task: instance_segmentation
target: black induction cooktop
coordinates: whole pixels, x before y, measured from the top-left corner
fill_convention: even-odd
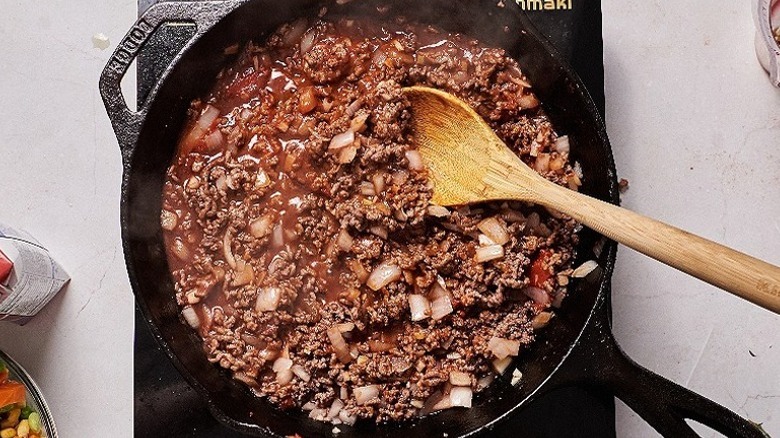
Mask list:
[[[223,426],[212,417],[205,404],[174,368],[153,337],[141,313],[137,308],[135,327],[134,386],[134,415],[135,437],[236,437],[243,436]],[[492,431],[491,437],[557,438],[574,437],[615,438],[614,401],[612,395],[593,388],[568,388],[549,393]],[[604,112],[604,86],[601,0],[565,0],[550,1],[516,0],[528,9],[537,9],[528,13],[535,25],[557,48],[567,58],[583,80],[603,116]],[[146,44],[157,46],[155,59],[138,57],[138,99],[143,101],[168,61],[159,60],[159,55],[165,53],[172,58],[191,35],[192,29],[180,26],[162,27]],[[139,14],[160,0],[138,0]]]

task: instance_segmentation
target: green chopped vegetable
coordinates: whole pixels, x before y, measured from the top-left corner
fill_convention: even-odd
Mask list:
[[[27,405],[21,408],[21,418],[24,419],[28,419],[29,417],[34,411],[29,405]]]
[[[0,414],[3,414],[10,411],[11,410],[15,407],[15,404],[11,404],[3,407],[0,407]]]
[[[40,433],[41,431],[41,422],[40,415],[36,412],[32,412],[29,416],[28,420],[31,431],[35,433]]]
[[[7,368],[5,363],[1,362],[0,363],[0,372],[4,372]]]

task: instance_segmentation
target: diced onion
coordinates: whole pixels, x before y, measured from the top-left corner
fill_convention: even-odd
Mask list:
[[[164,230],[171,231],[176,228],[178,221],[178,216],[174,213],[170,211],[166,210],[162,210],[161,215],[161,225]]]
[[[416,294],[410,294],[408,298],[411,314],[411,320],[414,322],[423,320],[427,318],[431,315],[431,307],[430,303],[425,296]]]
[[[281,223],[275,226],[272,232],[271,239],[271,246],[275,248],[281,248],[284,244],[284,236],[283,229]]]
[[[348,106],[345,111],[346,114],[350,117],[354,116],[361,107],[362,107],[363,103],[363,99],[362,97],[358,97],[358,98],[348,105]]]
[[[452,385],[457,386],[471,386],[471,376],[467,373],[458,371],[454,371],[450,373],[449,380]]]
[[[363,131],[369,116],[366,112],[365,114],[359,115],[352,119],[350,123],[350,130],[354,132],[361,132]],[[347,112],[350,110],[348,108]]]
[[[590,260],[585,262],[574,270],[571,275],[571,277],[576,278],[583,278],[590,274],[594,270],[598,267],[598,263],[594,260]]]
[[[340,393],[339,395],[342,400],[346,400],[348,397],[348,390],[346,386],[341,386],[340,389]]]
[[[311,418],[317,421],[324,421],[326,416],[328,412],[328,409],[318,408],[310,411],[309,416],[309,418]]]
[[[346,229],[341,229],[337,237],[336,243],[340,249],[346,252],[350,250],[353,244],[354,240]]]
[[[535,139],[531,144],[529,153],[531,157],[537,157],[539,153],[541,146]]]
[[[350,415],[346,410],[342,410],[339,414],[338,418],[342,421],[342,423],[350,426],[354,425],[357,419],[357,417],[353,415]]]
[[[358,405],[363,405],[367,403],[372,400],[377,398],[379,394],[379,387],[376,385],[370,385],[354,388],[353,392]]]
[[[508,231],[504,224],[496,217],[491,217],[481,221],[476,227],[498,245],[503,245],[511,239]]]
[[[331,140],[329,144],[328,151],[337,151],[342,149],[353,144],[355,140],[355,135],[353,131],[349,130],[348,131],[335,135]]]
[[[500,245],[492,245],[490,246],[486,246],[480,247],[476,249],[475,258],[475,262],[481,263],[497,259],[504,258],[504,248]]]
[[[228,190],[227,177],[224,175],[220,175],[222,176],[218,177],[214,184],[218,189],[219,191],[224,192]]]
[[[296,376],[305,382],[309,382],[311,378],[311,376],[306,370],[303,366],[299,365],[295,364],[297,365],[293,365],[290,369],[295,376]]]
[[[197,127],[205,133],[211,128],[214,122],[219,116],[219,110],[213,106],[207,105],[203,112],[201,114],[197,122]]]
[[[540,103],[536,96],[530,93],[519,97],[517,100],[521,108],[526,109],[536,108]]]
[[[306,53],[313,47],[315,41],[316,33],[314,30],[311,30],[305,34],[301,40],[300,47],[302,55]]]
[[[427,214],[434,217],[446,217],[450,215],[450,211],[445,207],[436,205],[431,205],[427,207]]]
[[[528,286],[523,289],[523,293],[530,298],[537,304],[544,305],[550,304],[551,300],[549,294],[544,290],[540,288],[532,286]]]
[[[349,163],[353,161],[357,152],[358,148],[354,143],[343,148],[338,151],[337,161],[341,164],[345,164]]]
[[[182,315],[186,321],[192,328],[197,329],[200,327],[200,319],[192,306],[184,306],[182,309]]]
[[[274,362],[273,366],[273,370],[276,374],[277,383],[281,386],[287,385],[291,381],[293,377],[293,373],[291,369],[293,363],[289,358],[281,357]]]
[[[433,300],[446,296],[452,298],[449,292],[446,288],[443,278],[441,276],[437,276],[437,278],[432,287],[430,293],[430,299]]]
[[[555,141],[555,148],[557,152],[562,153],[566,153],[570,152],[570,146],[569,137],[566,135],[558,137]]]
[[[391,283],[400,279],[402,275],[401,269],[393,263],[389,261],[386,261],[381,263],[375,268],[366,281],[366,285],[372,290],[376,291]]]
[[[232,236],[229,228],[225,233],[223,237],[223,249],[224,257],[226,261],[231,268],[236,269],[236,261],[232,251],[231,244]]]
[[[450,398],[451,406],[456,407],[461,407],[470,408],[472,405],[472,397],[473,393],[470,387],[453,387],[451,390],[449,398]]]
[[[256,238],[260,238],[264,237],[268,235],[272,232],[273,228],[273,216],[270,214],[266,214],[255,220],[250,223],[250,234]]]
[[[339,360],[343,363],[349,363],[352,359],[348,346],[342,335],[342,334],[338,327],[332,327],[327,330],[327,335],[332,345],[334,352]]]
[[[424,169],[424,165],[423,162],[422,157],[419,151],[415,150],[410,150],[404,153],[409,163],[409,169],[417,171],[420,171]]]
[[[279,352],[275,350],[264,349],[259,352],[258,351],[258,356],[262,359],[266,361],[270,361],[274,359],[278,356]]]
[[[281,298],[281,289],[277,287],[267,287],[259,290],[255,308],[259,312],[273,311],[277,309]]]
[[[434,320],[438,320],[453,312],[453,308],[451,300],[449,296],[445,295],[436,299],[431,302],[431,318]]]
[[[369,278],[370,274],[365,268],[359,260],[352,259],[346,262],[350,269],[355,275],[360,282],[363,283]]]
[[[290,371],[289,369],[278,372],[276,378],[277,382],[280,386],[284,386],[290,383],[293,377],[293,374],[291,370]]]
[[[560,308],[562,304],[563,300],[566,296],[566,291],[564,290],[559,290],[555,295],[553,300],[550,305],[554,308]]]
[[[249,264],[240,259],[236,261],[236,275],[232,281],[232,285],[237,286],[243,286],[251,283],[255,278],[254,268]]]
[[[362,195],[367,196],[375,196],[377,193],[375,189],[375,187],[373,183],[366,181],[364,181],[359,184],[359,188]]]
[[[504,372],[509,366],[513,360],[511,356],[509,356],[502,359],[496,359],[492,361],[492,365],[495,371],[499,374],[503,374]]]
[[[191,255],[189,250],[187,246],[180,238],[176,238],[173,243],[172,248],[173,253],[182,261],[188,261]]]
[[[579,162],[575,162],[573,166],[573,169],[574,173],[578,178],[580,180],[584,179],[584,176],[581,164]],[[582,183],[578,184],[579,185]]]
[[[306,30],[308,25],[307,20],[303,18],[297,20],[291,24],[289,29],[282,36],[282,41],[284,45],[288,47],[292,46],[299,40]]]
[[[532,329],[539,329],[543,328],[548,325],[553,316],[552,312],[541,312],[534,317],[531,322]]]
[[[335,327],[338,329],[340,333],[350,332],[351,331],[355,328],[355,324],[352,322],[346,322],[348,323],[343,323],[337,324],[333,327]]]
[[[433,412],[445,409],[452,407],[451,400],[448,394],[444,394],[440,391],[436,391],[426,400],[420,413],[424,415]]]
[[[385,191],[385,177],[383,173],[379,172],[372,175],[372,183],[376,194],[379,194]]]
[[[293,365],[293,363],[291,359],[283,357],[279,357],[281,358],[276,359],[274,363],[272,369],[276,373],[282,372],[280,371],[290,370]]]
[[[488,342],[488,348],[494,355],[498,359],[504,359],[509,356],[517,356],[519,353],[520,343],[519,341],[496,337],[494,335]]]
[[[213,151],[218,149],[222,147],[224,143],[225,139],[222,133],[219,129],[215,129],[205,137],[204,141],[208,149]]]
[[[326,414],[326,419],[330,420],[331,419],[336,418],[344,406],[344,402],[341,400],[337,398],[332,403],[327,415]]]
[[[540,153],[536,158],[534,165],[534,170],[540,173],[546,173],[549,169],[550,159],[550,155],[546,153]]]
[[[316,404],[314,402],[310,401],[309,401],[302,406],[301,409],[305,411],[311,411],[315,409],[316,408]]]
[[[387,228],[382,226],[371,226],[373,227],[369,227],[369,231],[373,234],[383,239],[387,239],[389,234]]]
[[[511,384],[512,386],[516,386],[521,381],[523,376],[521,371],[517,369],[514,369],[512,373]]]
[[[489,246],[496,245],[496,242],[495,242],[487,236],[481,233],[478,237],[478,241],[480,246]]]
[[[259,170],[256,176],[256,187],[263,188],[268,186],[272,183],[268,175],[265,171],[261,170]]]

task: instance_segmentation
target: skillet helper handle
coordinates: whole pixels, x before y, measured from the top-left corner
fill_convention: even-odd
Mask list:
[[[150,7],[137,21],[117,46],[102,73],[99,82],[99,88],[110,119],[118,139],[124,162],[129,162],[129,155],[138,138],[141,126],[148,112],[148,98],[135,112],[128,107],[121,90],[121,81],[132,63],[156,29],[162,24],[168,22],[183,22],[195,24],[197,29],[185,48],[200,37],[222,18],[243,2],[242,0],[228,0],[224,1],[188,2],[161,2]],[[181,52],[171,61],[174,62],[181,56]]]
[[[770,438],[756,423],[745,419],[728,409],[648,370],[627,357],[615,340],[610,330],[606,305],[608,294],[601,296],[591,320],[587,325],[578,342],[554,377],[553,389],[557,387],[586,384],[607,388],[663,436],[674,438],[695,438],[700,436],[684,421],[690,419],[710,427],[728,437],[743,438]]]
[[[542,188],[538,194],[538,202],[567,214],[595,231],[635,250],[776,313],[780,314],[780,268],[722,245],[661,222],[588,196],[564,188],[543,180]]]

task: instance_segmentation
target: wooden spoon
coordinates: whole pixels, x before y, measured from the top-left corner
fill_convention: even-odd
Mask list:
[[[780,313],[780,268],[737,251],[671,226],[560,186],[547,180],[523,163],[495,134],[486,122],[465,103],[449,93],[425,87],[411,87],[403,89],[412,104],[413,117],[412,124],[415,140],[434,186],[432,203],[444,206],[460,205],[493,200],[519,200],[541,205],[562,212],[603,235],[664,263],[732,293],[776,313]]]

